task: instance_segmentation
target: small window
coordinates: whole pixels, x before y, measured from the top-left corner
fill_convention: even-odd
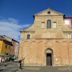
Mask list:
[[[52,12],[48,11],[48,15],[49,14]]]
[[[51,28],[51,20],[47,20],[47,29],[50,28]]]
[[[52,28],[56,28],[57,23],[55,22],[52,23]]]
[[[71,39],[72,38],[72,34],[65,34],[65,38]]]
[[[41,28],[46,28],[46,26],[45,22],[42,22],[41,24]]]
[[[68,34],[68,38],[71,39],[71,34]]]
[[[27,39],[30,39],[30,34],[27,34]]]
[[[43,22],[41,25],[41,28],[46,28],[46,26]]]

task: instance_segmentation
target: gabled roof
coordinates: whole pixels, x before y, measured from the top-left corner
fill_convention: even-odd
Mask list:
[[[53,13],[51,14],[60,15],[64,15],[64,14],[58,11],[51,8],[47,8],[49,9],[44,9],[46,10],[41,11],[38,13],[34,14],[34,16],[37,15],[48,15],[48,11],[51,11]]]
[[[14,42],[19,42],[5,35],[0,35],[0,40],[5,40],[9,42],[16,41]]]
[[[64,16],[64,14],[60,12],[59,12],[56,10],[49,8],[47,9],[46,9],[35,14],[32,16],[41,15],[59,15]],[[29,27],[23,28],[19,31],[21,32],[25,32],[23,31],[28,32],[34,32],[35,28],[34,30],[33,25],[32,23]],[[48,14],[48,12],[49,11],[52,13]]]

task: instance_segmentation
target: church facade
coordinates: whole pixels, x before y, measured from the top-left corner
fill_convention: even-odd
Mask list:
[[[24,61],[23,60],[25,66],[59,66],[68,65],[72,65],[72,17],[64,17],[66,16],[62,13],[57,11],[50,8],[47,9],[42,11],[36,14],[34,14],[34,21],[32,25],[30,27],[23,29],[20,31],[21,35],[20,45],[19,54],[19,59],[21,59],[25,58]]]

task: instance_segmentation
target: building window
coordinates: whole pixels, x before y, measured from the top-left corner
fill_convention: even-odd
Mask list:
[[[48,11],[48,15],[49,14],[52,12]]]
[[[50,28],[51,28],[51,20],[47,20],[47,29]]]
[[[65,38],[71,39],[72,38],[72,34],[65,34]]]
[[[71,26],[71,21],[67,19],[65,20],[64,21],[64,25],[69,26]]]
[[[30,39],[30,34],[27,34],[27,39]]]
[[[71,34],[68,34],[68,39],[71,39]]]
[[[52,28],[56,28],[57,23],[55,22],[52,23]]]
[[[45,22],[42,22],[41,24],[41,28],[46,28],[46,26]]]

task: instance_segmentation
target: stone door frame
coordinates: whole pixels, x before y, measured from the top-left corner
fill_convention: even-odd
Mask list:
[[[46,66],[48,66],[47,64],[47,55],[46,57],[47,54],[51,54],[51,65],[48,65],[51,66],[53,65],[53,50],[51,48],[47,48],[45,51],[45,55]]]

